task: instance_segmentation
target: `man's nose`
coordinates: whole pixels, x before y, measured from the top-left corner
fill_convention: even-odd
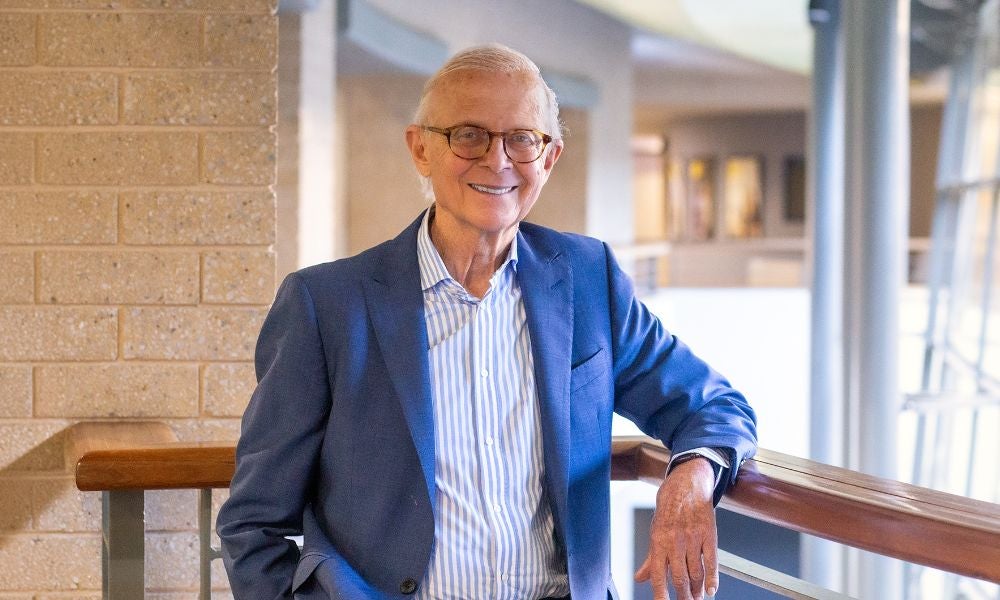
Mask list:
[[[504,141],[502,137],[498,135],[491,136],[490,144],[486,152],[479,160],[485,164],[495,172],[498,172],[510,166],[512,162],[506,154],[504,146]]]

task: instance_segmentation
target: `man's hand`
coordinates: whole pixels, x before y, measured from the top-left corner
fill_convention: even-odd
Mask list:
[[[719,583],[717,559],[717,536],[713,500],[715,478],[713,469],[707,458],[697,458],[679,464],[672,470],[658,490],[655,510],[651,526],[649,552],[645,561],[635,575],[637,582],[651,581],[655,600],[668,600],[667,577],[669,569],[671,583],[678,600],[702,600],[704,590],[712,597],[717,590]]]

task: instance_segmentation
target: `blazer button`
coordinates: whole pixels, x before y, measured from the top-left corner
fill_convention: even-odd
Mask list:
[[[401,593],[406,594],[412,594],[416,591],[417,587],[417,583],[414,579],[410,578],[405,578],[400,584],[399,588]]]

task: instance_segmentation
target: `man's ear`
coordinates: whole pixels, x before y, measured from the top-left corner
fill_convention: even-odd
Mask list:
[[[425,143],[424,133],[422,127],[411,123],[407,128],[405,132],[405,138],[414,164],[418,172],[425,177],[430,177],[430,163],[428,155],[428,149]]]
[[[551,171],[561,154],[564,147],[564,143],[562,139],[557,139],[552,142],[547,149],[544,157],[543,158],[543,169],[547,172]]]

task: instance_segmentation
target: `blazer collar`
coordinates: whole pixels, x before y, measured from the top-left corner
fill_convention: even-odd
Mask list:
[[[436,507],[434,424],[428,353],[428,342],[417,255],[416,237],[422,215],[397,237],[381,246],[376,267],[371,278],[364,281],[365,296],[371,321],[393,385],[400,400],[406,421],[418,455],[432,507]]]
[[[519,240],[519,265],[517,274],[524,302],[533,355],[536,385],[538,392],[543,440],[545,471],[556,519],[563,525],[568,498],[569,459],[571,454],[569,391],[570,379],[573,324],[573,279],[569,260],[560,249],[551,244],[551,236],[539,234],[533,226],[522,224]]]

